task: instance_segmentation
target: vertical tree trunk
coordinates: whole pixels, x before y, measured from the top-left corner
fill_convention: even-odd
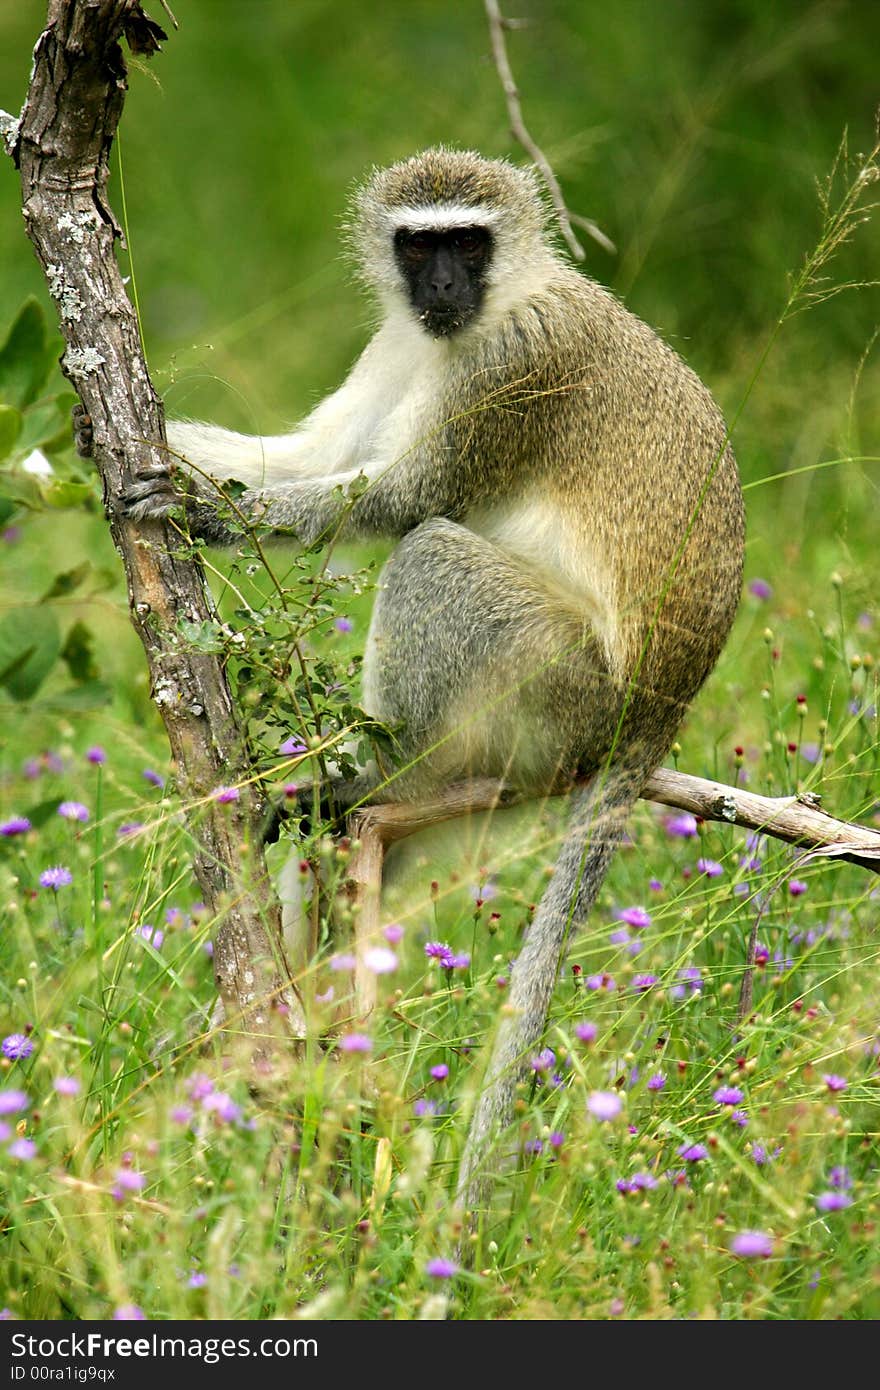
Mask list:
[[[50,0],[46,28],[36,45],[32,78],[20,121],[7,134],[7,144],[21,171],[24,220],[57,307],[67,346],[61,364],[93,421],[95,451],[112,538],[125,566],[132,618],[147,653],[153,696],[166,727],[195,844],[194,869],[206,904],[219,923],[214,950],[215,977],[225,1008],[227,1027],[245,1034],[265,1054],[271,1034],[304,1035],[304,1018],[280,950],[280,915],[266,874],[257,828],[262,818],[261,796],[250,786],[246,742],[218,658],[186,648],[185,625],[210,621],[214,611],[198,561],[174,554],[178,539],[162,522],[134,524],[121,514],[120,498],[138,466],[165,461],[163,409],[149,378],[135,317],[115,261],[114,240],[122,235],[107,201],[108,161],[126,90],[126,67],[119,40],[124,35],[133,53],[151,54],[166,36],[134,0]],[[238,800],[220,803],[212,793],[223,784],[243,787]]]

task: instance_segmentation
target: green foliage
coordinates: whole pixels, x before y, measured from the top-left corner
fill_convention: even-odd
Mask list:
[[[16,525],[26,514],[94,506],[95,486],[72,461],[70,412],[76,397],[67,389],[58,389],[61,380],[57,364],[63,342],[49,331],[42,305],[28,298],[17,315],[0,350],[0,523],[16,532]],[[0,619],[0,686],[8,697],[19,703],[32,703],[60,661],[67,667],[73,685],[52,692],[50,703],[54,706],[90,707],[108,702],[109,690],[99,679],[94,637],[83,620],[76,620],[65,635],[58,614],[58,601],[66,600],[91,577],[98,587],[107,583],[87,560],[72,569],[57,571],[39,598],[5,612]],[[35,458],[39,471],[34,472],[28,463]]]

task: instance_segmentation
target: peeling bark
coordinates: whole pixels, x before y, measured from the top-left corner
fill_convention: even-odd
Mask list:
[[[215,976],[229,1029],[245,1037],[256,1056],[266,1055],[271,1036],[304,1036],[305,1019],[281,952],[280,914],[264,865],[258,830],[265,808],[251,781],[245,736],[218,658],[186,647],[183,625],[207,623],[215,614],[199,561],[176,554],[180,540],[162,522],[133,523],[122,515],[120,499],[136,468],[165,461],[163,407],[151,384],[135,318],[114,255],[114,241],[122,235],[107,198],[109,155],[126,93],[126,66],[119,40],[124,36],[133,52],[151,54],[166,36],[135,0],[50,0],[46,27],[36,45],[31,83],[20,121],[3,121],[7,148],[20,168],[25,224],[58,309],[66,347],[61,364],[93,422],[95,461],[101,476],[110,531],[125,568],[132,619],[147,655],[154,699],[166,727],[195,844],[194,869],[206,905],[219,924],[214,949]],[[221,784],[242,786],[239,800],[221,804],[212,794]]]

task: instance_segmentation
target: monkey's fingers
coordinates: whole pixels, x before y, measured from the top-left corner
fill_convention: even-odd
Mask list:
[[[80,401],[72,407],[71,414],[72,426],[77,454],[82,458],[92,458],[94,445],[92,419]]]
[[[125,515],[135,520],[159,519],[185,507],[186,499],[174,486],[168,470],[152,469],[138,470],[137,479],[128,486],[122,496],[122,510]]]

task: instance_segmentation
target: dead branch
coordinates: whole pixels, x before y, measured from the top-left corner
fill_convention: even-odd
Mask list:
[[[115,261],[114,240],[122,234],[106,198],[110,151],[126,94],[126,66],[119,40],[124,36],[133,52],[150,56],[167,37],[135,0],[50,0],[46,28],[37,43],[30,87],[20,121],[3,121],[7,147],[20,168],[25,223],[55,301],[67,346],[61,364],[92,420],[95,448],[111,535],[125,567],[133,623],[146,650],[154,699],[165,724],[196,846],[194,869],[206,904],[218,923],[213,965],[228,1024],[253,1042],[279,1032],[303,1036],[305,1022],[280,950],[280,920],[263,861],[257,828],[263,819],[262,799],[251,789],[246,742],[221,666],[214,655],[187,649],[183,625],[209,623],[215,616],[199,561],[175,553],[176,537],[163,523],[133,524],[122,515],[120,499],[138,467],[165,462],[163,409],[149,378],[135,315]],[[216,789],[231,785],[242,787],[238,800],[218,801]]]
[[[572,221],[576,222],[609,254],[616,254],[616,246],[594,222],[571,213],[566,204],[558,181],[549,160],[534,140],[524,123],[518,89],[509,63],[504,30],[512,24],[502,16],[497,0],[484,0],[489,28],[494,63],[504,92],[512,136],[523,148],[541,172],[558,218],[563,236],[576,260],[585,259],[585,250],[573,232]]]

